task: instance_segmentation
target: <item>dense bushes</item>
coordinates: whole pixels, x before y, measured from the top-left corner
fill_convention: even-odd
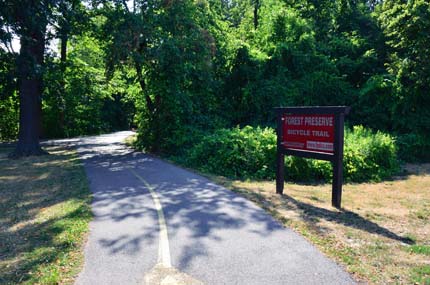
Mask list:
[[[18,131],[18,118],[19,120],[18,105],[16,96],[12,96],[4,99],[0,99],[0,142],[5,141],[9,141],[13,140],[17,137]]]
[[[430,161],[430,135],[422,135],[411,133],[407,134],[399,135],[397,137],[397,143],[399,151],[399,158],[404,161],[409,162],[426,162]]]
[[[399,163],[397,159],[397,150],[394,139],[389,135],[379,131],[375,133],[360,126],[355,126],[352,131],[347,131],[345,139],[344,164],[345,175],[348,180],[355,181],[378,180],[389,177],[399,170]]]
[[[186,163],[191,166],[207,172],[231,177],[250,178],[274,178],[274,163],[276,156],[276,137],[272,129],[267,128],[263,129],[258,127],[254,128],[248,126],[242,129],[237,128],[231,129],[219,129],[214,133],[205,137],[201,141],[191,148],[187,155]]]
[[[273,129],[248,126],[244,128],[221,129],[212,134],[205,137],[193,147],[189,151],[183,162],[189,166],[199,169],[203,171],[235,178],[271,179],[275,178],[276,136]],[[346,180],[355,182],[371,180],[376,181],[389,177],[397,172],[399,167],[394,139],[389,135],[379,132],[375,133],[358,125],[351,131],[347,130],[345,140],[344,171]],[[286,169],[286,176],[287,180],[304,181],[330,180],[332,174],[330,162],[305,159],[287,156],[285,161]]]
[[[18,100],[18,95],[16,91],[17,85],[15,78],[16,69],[14,65],[16,59],[14,55],[7,53],[0,49],[0,142],[13,140],[16,138],[18,131],[18,121],[19,115],[18,111],[19,107]]]

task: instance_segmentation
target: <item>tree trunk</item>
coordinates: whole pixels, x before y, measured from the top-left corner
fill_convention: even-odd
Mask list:
[[[142,92],[145,93],[145,89],[146,85],[142,74],[142,67],[139,62],[135,61],[135,66],[139,83],[141,88]],[[150,114],[152,115],[153,114],[155,109],[154,104],[154,103],[148,94],[145,94],[145,96],[146,104]]]
[[[65,70],[65,65],[67,58],[67,50],[68,38],[68,34],[65,30],[61,35],[60,42],[61,40],[61,52],[60,50],[61,55],[60,60],[61,62],[64,66],[62,71],[64,72]]]
[[[257,29],[258,27],[259,22],[258,21],[258,14],[260,6],[260,0],[254,0],[254,29]]]
[[[68,38],[69,38],[67,29],[63,29],[60,38],[61,45],[60,56],[61,77],[60,86],[60,91],[57,100],[57,104],[59,111],[58,124],[63,136],[65,131],[65,104],[64,99],[66,87],[65,75],[67,62],[67,52]]]
[[[20,103],[20,116],[18,142],[15,150],[10,156],[14,158],[25,156],[47,154],[41,148],[39,142],[39,138],[41,130],[41,98],[43,87],[43,61],[45,44],[44,31],[34,29],[22,36],[20,40],[21,44],[20,54],[17,61],[18,81],[18,87]]]

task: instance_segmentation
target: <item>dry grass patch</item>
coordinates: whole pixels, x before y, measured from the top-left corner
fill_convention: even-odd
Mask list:
[[[257,203],[287,226],[291,227],[308,239],[327,255],[343,265],[357,280],[374,284],[430,284],[430,164],[406,165],[407,175],[380,183],[356,184],[348,184],[344,186],[342,204],[344,209],[338,210],[331,206],[331,185],[307,185],[287,184],[282,196],[275,194],[275,182],[253,182],[233,181],[220,177],[211,178]]]
[[[76,275],[80,271],[83,259],[82,249],[91,216],[89,205],[90,201],[90,195],[84,170],[75,153],[62,147],[47,147],[49,155],[12,160],[8,159],[7,155],[12,149],[0,145],[0,284],[72,284]]]

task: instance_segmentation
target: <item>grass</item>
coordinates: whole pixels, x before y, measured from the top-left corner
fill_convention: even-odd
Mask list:
[[[6,158],[11,149],[0,145],[0,284],[72,284],[83,264],[83,246],[91,217],[90,204],[91,197],[83,167],[74,152],[61,147],[50,147],[46,148],[50,155],[12,160]]]
[[[410,247],[410,251],[414,253],[426,255],[430,256],[430,246],[420,245],[414,245]]]
[[[331,185],[308,185],[286,184],[283,196],[275,194],[275,181],[234,181],[222,177],[210,176],[211,179],[257,203],[285,225],[292,228],[310,241],[329,257],[339,263],[359,281],[374,284],[430,284],[430,164],[407,165],[408,175],[379,183],[348,184],[344,186],[342,203],[343,209],[337,210],[331,206]]]

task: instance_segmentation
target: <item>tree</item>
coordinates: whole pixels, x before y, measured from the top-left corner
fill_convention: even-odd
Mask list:
[[[16,148],[10,156],[14,157],[45,154],[41,148],[39,142],[39,136],[41,128],[41,97],[43,89],[43,75],[44,55],[46,40],[45,36],[49,18],[55,1],[51,1],[47,0],[43,1],[27,0],[22,1],[4,0],[0,2],[0,8],[4,21],[3,26],[10,27],[14,34],[18,35],[20,39],[20,50],[16,64],[17,68],[18,88],[20,107],[20,113],[18,142]]]
[[[18,84],[19,104],[19,125],[18,142],[16,147],[11,156],[16,157],[32,155],[38,155],[47,153],[40,148],[39,139],[42,129],[42,95],[44,88],[43,79],[45,68],[45,51],[48,40],[48,27],[57,27],[58,33],[61,40],[61,60],[65,63],[67,42],[70,32],[76,28],[77,16],[77,11],[82,8],[80,0],[25,0],[21,1],[7,0],[0,0],[1,32],[8,31],[10,35],[17,35],[20,40],[20,50],[16,62],[16,70]],[[62,68],[63,73],[66,70]]]
[[[106,19],[99,35],[106,43],[107,64],[108,74],[113,74],[113,71],[122,68],[130,69],[135,71],[136,81],[141,89],[141,98],[144,103],[141,109],[139,138],[146,149],[155,152],[172,153],[186,136],[190,129],[199,129],[202,124],[210,122],[207,118],[213,105],[213,93],[210,87],[212,83],[213,67],[212,59],[216,52],[216,47],[214,38],[206,25],[211,20],[204,17],[209,9],[209,4],[205,1],[195,2],[187,0],[183,1],[136,1],[134,6],[130,7],[125,3],[116,2],[106,3],[100,12]]]
[[[58,128],[60,131],[64,131],[65,125],[65,102],[64,98],[66,81],[65,83],[65,76],[67,64],[67,55],[68,43],[71,36],[81,34],[88,30],[89,17],[86,9],[80,0],[67,0],[65,1],[60,1],[54,12],[56,20],[55,26],[54,24],[56,36],[60,41],[60,75],[59,73],[60,80],[56,98],[56,108],[58,111]]]
[[[395,0],[384,2],[380,10],[379,18],[388,39],[387,44],[390,55],[388,63],[388,72],[395,76],[397,89],[396,108],[396,118],[395,125],[396,129],[402,132],[418,132],[427,135],[430,133],[430,97],[428,91],[430,88],[430,39],[429,35],[430,25],[430,2],[423,0],[416,0],[408,1]]]

